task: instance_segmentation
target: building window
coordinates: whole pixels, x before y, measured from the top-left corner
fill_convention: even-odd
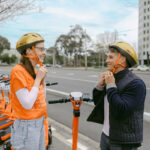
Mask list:
[[[146,27],[146,24],[144,22],[144,27]]]
[[[143,45],[143,48],[145,48],[145,45]]]
[[[145,52],[143,52],[143,55],[145,55]]]
[[[146,2],[144,2],[145,7],[146,6]]]
[[[148,4],[150,4],[150,1],[148,1]]]
[[[145,41],[145,37],[144,36],[143,41]]]
[[[147,40],[149,40],[149,37],[147,37]]]
[[[144,9],[144,13],[146,13],[146,9]]]
[[[149,15],[148,14],[147,19],[149,19]]]
[[[146,20],[146,16],[144,16],[144,20]]]
[[[149,44],[147,44],[147,48],[149,48]]]
[[[145,34],[146,33],[144,29],[143,33]]]
[[[149,30],[147,30],[147,33],[149,33]]]
[[[148,10],[149,12],[149,7]]]
[[[148,28],[149,27],[149,23],[147,23]]]

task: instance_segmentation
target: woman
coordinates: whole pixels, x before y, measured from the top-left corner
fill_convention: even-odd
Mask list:
[[[24,35],[23,35],[17,43],[16,49],[22,56],[20,63],[15,66],[11,72],[11,76],[10,85],[12,97],[12,108],[14,112],[16,119],[11,129],[11,141],[12,147],[16,150],[45,150],[45,143],[44,122],[45,116],[47,113],[46,101],[45,97],[44,84],[44,80],[46,76],[47,72],[46,67],[42,65],[35,73],[35,66],[39,63],[41,64],[44,60],[46,54],[44,46],[44,40],[42,36],[36,33],[29,33]]]

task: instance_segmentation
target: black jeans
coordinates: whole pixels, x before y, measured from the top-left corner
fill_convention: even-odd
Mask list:
[[[130,145],[124,144],[114,144],[110,143],[109,139],[108,135],[107,137],[104,133],[102,133],[100,142],[100,146],[101,150],[138,150],[138,148],[136,147],[131,147]]]

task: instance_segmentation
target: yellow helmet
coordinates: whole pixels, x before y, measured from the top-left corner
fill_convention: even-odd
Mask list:
[[[136,63],[137,65],[137,56],[135,51],[133,47],[129,44],[125,42],[117,42],[109,46],[109,48],[114,48],[115,49],[124,56],[125,56],[129,65],[129,67],[131,67],[135,65]]]
[[[45,40],[44,39],[40,34],[36,33],[26,33],[28,34],[24,34],[19,40],[16,45],[16,49],[18,50],[23,47],[26,47],[28,45],[33,44],[37,42],[41,42]]]

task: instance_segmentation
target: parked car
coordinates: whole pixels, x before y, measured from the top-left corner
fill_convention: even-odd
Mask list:
[[[137,68],[137,70],[144,71],[149,71],[150,70],[149,67],[148,67],[144,65],[139,65]]]
[[[46,67],[51,67],[51,64],[46,64],[45,63]]]
[[[62,66],[58,64],[56,64],[55,67],[58,68],[62,68]]]

